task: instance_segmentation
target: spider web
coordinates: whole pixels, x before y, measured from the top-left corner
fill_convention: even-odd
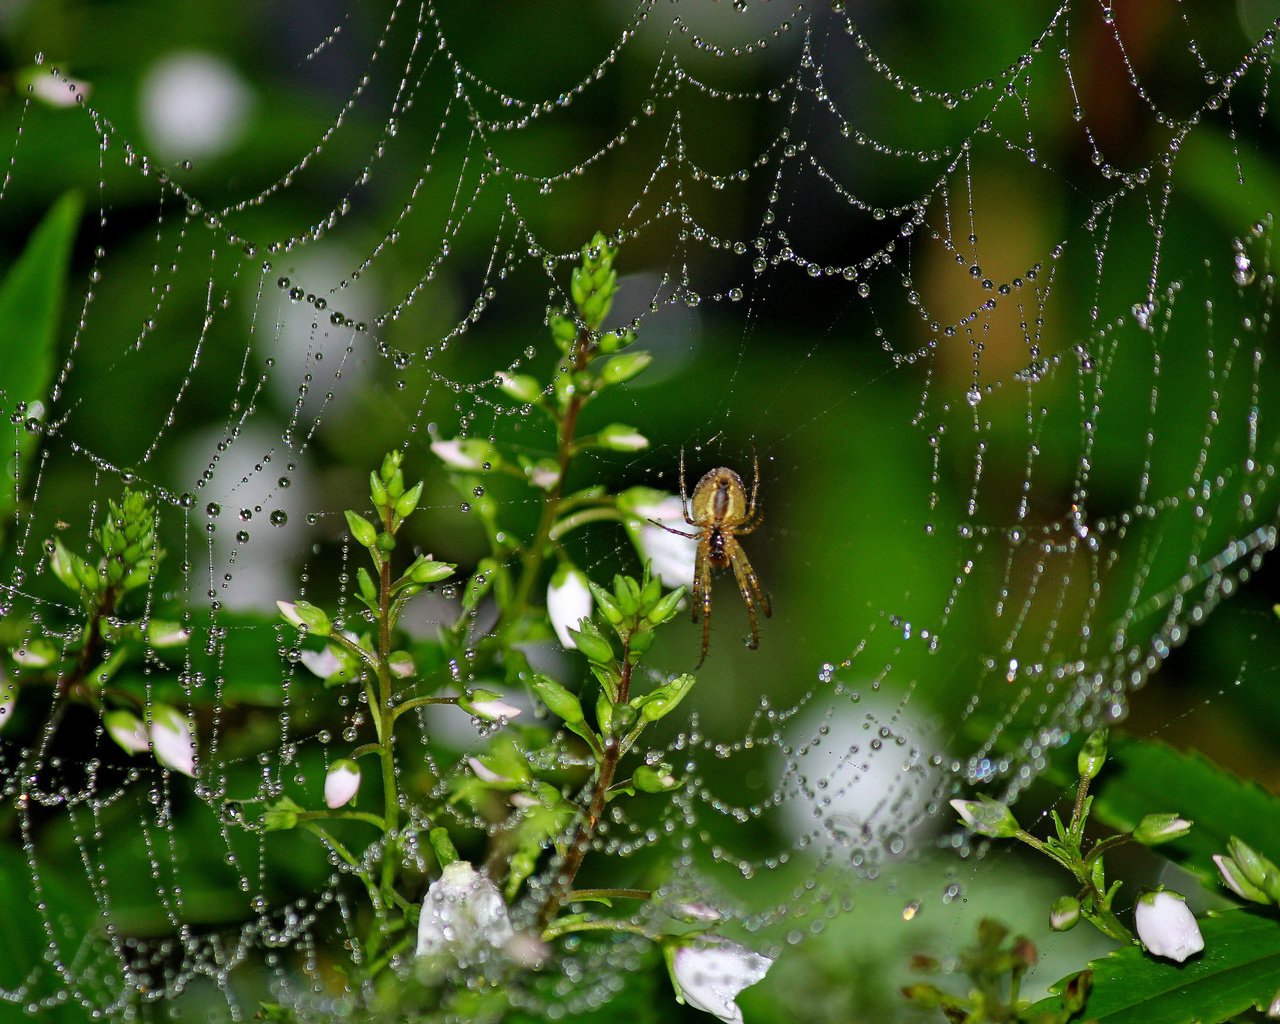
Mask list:
[[[297,838],[244,832],[234,803],[312,784],[361,734],[358,703],[327,724],[286,637],[262,617],[278,597],[347,598],[351,556],[340,511],[359,504],[361,468],[398,446],[428,474],[427,516],[465,568],[482,555],[468,505],[430,473],[429,441],[463,434],[545,455],[551,438],[500,396],[494,374],[547,370],[542,308],[559,306],[580,245],[598,227],[620,240],[624,281],[612,318],[635,323],[655,366],[609,409],[655,442],[640,456],[583,455],[600,479],[675,491],[682,446],[692,474],[761,457],[766,525],[743,542],[775,601],[758,653],[738,648],[745,617],[729,585],[717,585],[712,649],[689,724],[650,751],[688,780],[667,808],[610,819],[596,849],[638,862],[674,861],[658,907],[718,894],[738,931],[776,952],[848,912],[852,879],[900,878],[923,849],[966,846],[939,811],[961,787],[1015,798],[1078,731],[1125,718],[1131,698],[1224,599],[1246,584],[1275,544],[1275,435],[1267,357],[1274,291],[1266,152],[1273,29],[1260,2],[1227,19],[1211,5],[1163,2],[1140,14],[1091,3],[1045,4],[975,20],[911,5],[859,15],[843,3],[653,3],[479,17],[461,5],[395,2],[272,31],[288,43],[277,70],[314,90],[299,108],[262,95],[256,114],[298,140],[292,160],[206,176],[135,126],[124,89],[85,94],[78,66],[36,57],[35,84],[5,112],[11,151],[0,206],[12,226],[35,200],[77,186],[90,198],[72,317],[54,387],[38,411],[9,398],[16,448],[38,435],[11,528],[5,616],[73,650],[76,612],[50,583],[45,538],[85,542],[124,483],[156,494],[169,557],[147,600],[185,603],[193,642],[179,662],[153,651],[142,671],[149,696],[196,712],[200,730],[197,781],[119,755],[80,711],[24,697],[0,742],[9,882],[29,888],[40,942],[0,991],[14,1009],[127,1018],[152,1001],[245,1020],[264,998],[327,1013],[348,1007],[326,979],[331,952],[356,935],[350,879]],[[567,1012],[589,1009],[625,987],[618,944],[574,950]],[[621,530],[600,527],[573,539],[575,559],[597,578],[635,561]],[[280,648],[278,677],[247,682],[242,673],[263,648]],[[692,628],[654,670],[679,670],[697,658]],[[533,500],[503,494],[515,521],[537,514]],[[442,602],[414,625],[425,633],[450,614]],[[144,68],[103,67],[132,86]],[[433,762],[445,788],[462,763]],[[68,906],[97,906],[88,929]],[[952,868],[941,901],[960,895]]]

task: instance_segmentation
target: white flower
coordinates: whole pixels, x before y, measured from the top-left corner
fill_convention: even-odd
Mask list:
[[[562,645],[566,650],[575,649],[577,645],[568,629],[578,627],[582,619],[590,616],[592,611],[592,597],[586,576],[566,562],[560,565],[553,576],[547,591],[547,608],[552,625]]]
[[[329,768],[324,785],[324,797],[327,808],[336,809],[350,803],[355,797],[360,787],[361,775],[359,767],[351,759],[341,759],[334,762]]]
[[[416,955],[420,957],[450,956],[461,966],[485,960],[494,953],[505,950],[514,937],[505,902],[493,882],[464,861],[457,861],[444,867],[441,877],[430,885],[421,908]]]
[[[327,679],[341,671],[345,665],[331,647],[327,646],[320,651],[303,650],[300,656],[300,661],[304,667],[321,679]]]
[[[495,456],[489,443],[478,439],[451,439],[431,442],[431,451],[448,466],[465,471],[474,471],[482,469],[485,462],[495,462]]]
[[[133,754],[148,750],[150,744],[145,724],[130,711],[120,709],[105,713],[103,722],[111,738],[128,753]]]
[[[150,733],[151,743],[157,760],[163,765],[188,776],[195,777],[194,754],[195,747],[190,723],[174,708],[160,703],[152,707]]]
[[[772,964],[772,959],[733,942],[723,940],[711,945],[678,947],[673,955],[672,970],[680,998],[688,1005],[714,1015],[725,1024],[741,1024],[743,1016],[735,1000],[741,991],[763,979]]]
[[[652,562],[652,571],[667,588],[673,589],[679,586],[693,586],[697,540],[676,535],[649,521],[654,520],[688,533],[694,531],[684,520],[681,500],[676,496],[671,496],[657,503],[637,505],[633,511],[642,519],[637,542],[643,557]]]
[[[1182,963],[1190,956],[1203,950],[1204,942],[1196,921],[1181,894],[1167,890],[1158,890],[1140,895],[1135,908],[1135,918],[1138,937],[1149,952]]]

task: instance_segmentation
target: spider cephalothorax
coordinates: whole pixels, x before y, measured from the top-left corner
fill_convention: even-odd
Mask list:
[[[724,467],[710,470],[697,482],[690,500],[685,483],[684,453],[682,448],[680,460],[680,490],[684,520],[697,531],[688,533],[655,521],[664,530],[697,541],[691,615],[696,623],[701,617],[703,627],[700,666],[705,658],[709,644],[712,602],[711,581],[713,570],[732,569],[749,615],[751,630],[750,648],[758,648],[757,604],[768,618],[771,614],[770,602],[737,538],[756,529],[763,518],[757,507],[759,480],[758,459],[753,456],[753,484],[749,498],[741,478],[736,472]]]

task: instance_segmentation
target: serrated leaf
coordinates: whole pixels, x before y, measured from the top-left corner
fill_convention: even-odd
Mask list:
[[[1235,910],[1206,916],[1199,921],[1205,944],[1205,952],[1180,965],[1150,956],[1135,946],[1126,947],[1092,963],[1093,987],[1081,1019],[1096,1024],[1218,1024],[1252,1007],[1267,1008],[1280,987],[1280,919],[1244,910]],[[1051,1013],[1060,1007],[1059,997],[1053,996],[1034,1005],[1024,1016],[1034,1019],[1035,1013]]]
[[[1196,752],[1183,753],[1156,741],[1113,740],[1110,758],[1100,778],[1092,809],[1092,819],[1119,831],[1131,831],[1148,812],[1171,811],[1195,822],[1189,833],[1161,846],[1161,852],[1210,879],[1219,876],[1211,855],[1225,852],[1228,838],[1234,834],[1271,859],[1280,858],[1280,800],[1250,781],[1237,777]]]

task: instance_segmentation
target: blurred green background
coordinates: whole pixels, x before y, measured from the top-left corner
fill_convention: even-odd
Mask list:
[[[52,425],[25,464],[6,537],[12,613],[54,623],[66,612],[39,566],[44,537],[85,538],[93,511],[130,473],[169,497],[160,599],[194,606],[203,686],[221,678],[228,779],[253,778],[255,752],[276,742],[283,667],[268,612],[276,597],[337,594],[345,508],[360,504],[364,475],[386,449],[406,444],[410,472],[429,481],[415,542],[468,569],[485,553],[483,535],[427,451],[429,440],[469,432],[541,456],[551,437],[501,402],[492,375],[517,365],[547,377],[555,360],[542,319],[593,231],[622,232],[620,320],[636,316],[655,367],[593,407],[594,424],[631,422],[653,442],[640,456],[588,455],[572,483],[673,489],[682,445],[692,474],[761,456],[766,524],[746,545],[776,607],[757,652],[744,650],[745,615],[727,580],[718,587],[712,653],[700,676],[697,727],[710,744],[756,740],[726,758],[698,757],[707,792],[735,806],[760,803],[785,779],[791,804],[741,824],[702,805],[699,827],[728,853],[759,865],[785,851],[791,863],[745,881],[719,864],[699,865],[749,906],[800,908],[774,917],[767,941],[788,941],[782,964],[745,1000],[751,1020],[891,1020],[909,952],[959,946],[989,909],[1033,931],[1055,887],[1026,873],[1017,857],[902,856],[889,837],[927,852],[946,776],[1014,783],[1089,717],[1127,708],[1128,728],[1202,751],[1269,787],[1277,784],[1274,587],[1266,564],[1193,631],[1183,625],[1245,562],[1211,563],[1227,544],[1274,523],[1269,216],[1280,180],[1265,66],[1253,62],[1225,103],[1208,103],[1280,10],[1273,0],[1125,5],[1108,25],[1095,6],[1003,3],[981,11],[951,4],[626,3],[389,4],[10,1],[0,12],[0,151],[10,153],[0,194],[0,266],[11,267],[48,211],[69,191],[83,203],[64,292],[51,265]],[[60,810],[39,815],[34,858],[52,913],[36,914],[19,897],[5,923],[9,991],[34,969],[36,995],[60,987],[41,963],[49,921],[77,936],[96,913],[77,842],[89,821]],[[186,911],[202,932],[250,920],[216,819],[195,799],[160,863],[183,879]],[[122,936],[166,933],[145,840],[107,846]],[[262,851],[273,903],[313,891],[327,871],[303,836]],[[574,557],[600,579],[635,561],[619,530],[603,525],[574,537]],[[0,808],[5,884],[21,895],[33,877],[13,808]],[[0,326],[0,354],[36,351],[31,314],[17,311]],[[509,528],[528,533],[538,513],[526,492],[494,487]],[[661,667],[686,669],[697,657],[698,631],[676,627]],[[839,870],[816,873],[828,896],[805,886],[822,857],[862,869],[847,910]],[[674,1014],[662,978],[631,1007],[639,1021]],[[15,736],[39,719],[20,703],[6,756],[6,802],[17,797]],[[793,748],[820,735],[826,747],[861,754],[789,765]],[[760,716],[760,700],[800,710],[789,731]],[[1231,276],[1236,238],[1255,267],[1246,287]],[[862,830],[877,850],[857,857],[833,837]],[[1067,969],[1083,947],[1054,939],[1063,970]],[[1154,332],[1130,311],[1152,298]],[[122,824],[139,813],[127,799],[110,809]],[[904,774],[895,745],[923,764]],[[822,775],[841,798],[823,807]]]

